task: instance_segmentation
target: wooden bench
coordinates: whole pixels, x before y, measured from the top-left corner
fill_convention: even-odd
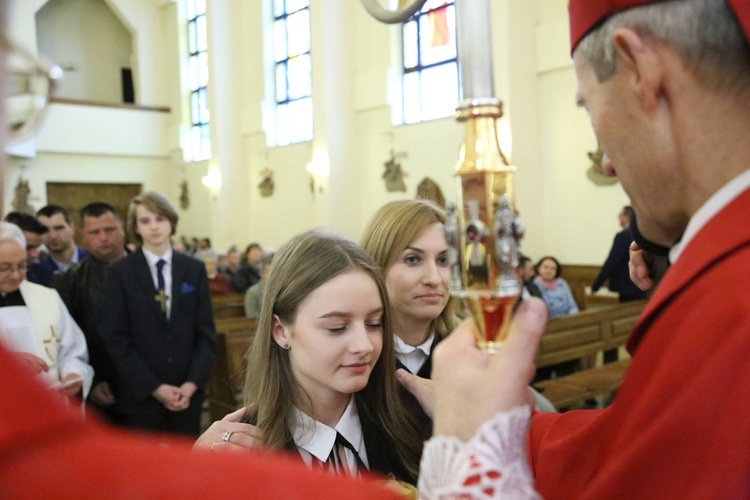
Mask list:
[[[235,317],[244,317],[244,295],[239,293],[235,294],[217,295],[211,298],[213,313],[215,319]]]
[[[579,314],[551,319],[542,338],[536,361],[537,368],[572,360],[589,360],[595,357],[597,353],[624,345],[646,302],[642,300],[584,311]],[[597,396],[608,395],[614,392],[619,388],[630,360],[626,359],[617,362],[591,367],[566,376],[534,383],[533,385],[559,409]]]
[[[238,397],[242,392],[246,363],[246,354],[253,340],[257,323],[257,318],[225,318],[216,320],[217,340],[217,360],[208,385],[208,396],[210,417],[212,421],[221,419],[228,413],[238,408]]]

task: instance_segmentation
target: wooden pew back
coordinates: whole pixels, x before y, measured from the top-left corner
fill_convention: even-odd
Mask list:
[[[215,319],[235,317],[244,317],[244,295],[239,293],[235,294],[217,295],[211,298],[213,310],[213,314]]]

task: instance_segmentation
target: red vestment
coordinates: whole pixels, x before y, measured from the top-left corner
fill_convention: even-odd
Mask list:
[[[546,498],[750,498],[750,190],[746,190],[716,215],[696,235],[660,283],[631,334],[627,347],[634,358],[614,403],[605,410],[536,415],[533,419],[529,446],[536,488]]]
[[[300,460],[252,453],[248,454],[193,452],[189,442],[110,429],[98,422],[84,422],[79,414],[65,407],[60,397],[52,394],[32,379],[12,355],[0,346],[0,393],[2,397],[0,408],[0,490],[2,497],[15,498],[273,498],[283,499],[376,498],[398,498],[378,485],[341,479],[332,475],[310,472]]]

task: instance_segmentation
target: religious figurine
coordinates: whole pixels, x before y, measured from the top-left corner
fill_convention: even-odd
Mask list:
[[[495,248],[499,262],[499,268],[502,274],[514,273],[518,263],[518,257],[519,235],[513,211],[510,207],[508,199],[506,195],[500,196],[494,223]]]
[[[403,177],[408,175],[401,170],[401,165],[398,161],[393,149],[390,152],[391,157],[384,163],[385,171],[382,176],[385,181],[387,192],[406,192],[406,187]]]
[[[187,180],[183,180],[179,185],[180,189],[180,198],[179,196],[180,204],[180,208],[184,210],[188,209],[190,205],[189,192],[189,186]]]
[[[425,177],[419,184],[417,188],[416,199],[427,199],[432,201],[441,207],[446,207],[446,201],[438,184],[429,177]]]
[[[262,197],[269,197],[273,195],[274,189],[273,171],[268,168],[264,168],[260,173],[262,180],[258,186],[260,193]]]
[[[446,240],[448,244],[448,260],[450,268],[450,287],[451,291],[457,291],[462,289],[461,274],[461,262],[459,253],[460,245],[460,237],[455,204],[449,203],[445,207],[446,215],[446,221],[444,225],[444,229]]]
[[[30,193],[30,189],[27,180],[25,180],[21,177],[19,177],[18,182],[14,189],[15,195],[12,204],[14,211],[24,212],[32,215],[36,214],[34,208],[30,205],[28,201]]]

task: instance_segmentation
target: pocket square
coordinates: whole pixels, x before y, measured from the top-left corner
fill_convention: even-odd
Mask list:
[[[183,283],[181,284],[180,293],[183,294],[187,294],[192,292],[196,289],[194,287],[187,283]]]

